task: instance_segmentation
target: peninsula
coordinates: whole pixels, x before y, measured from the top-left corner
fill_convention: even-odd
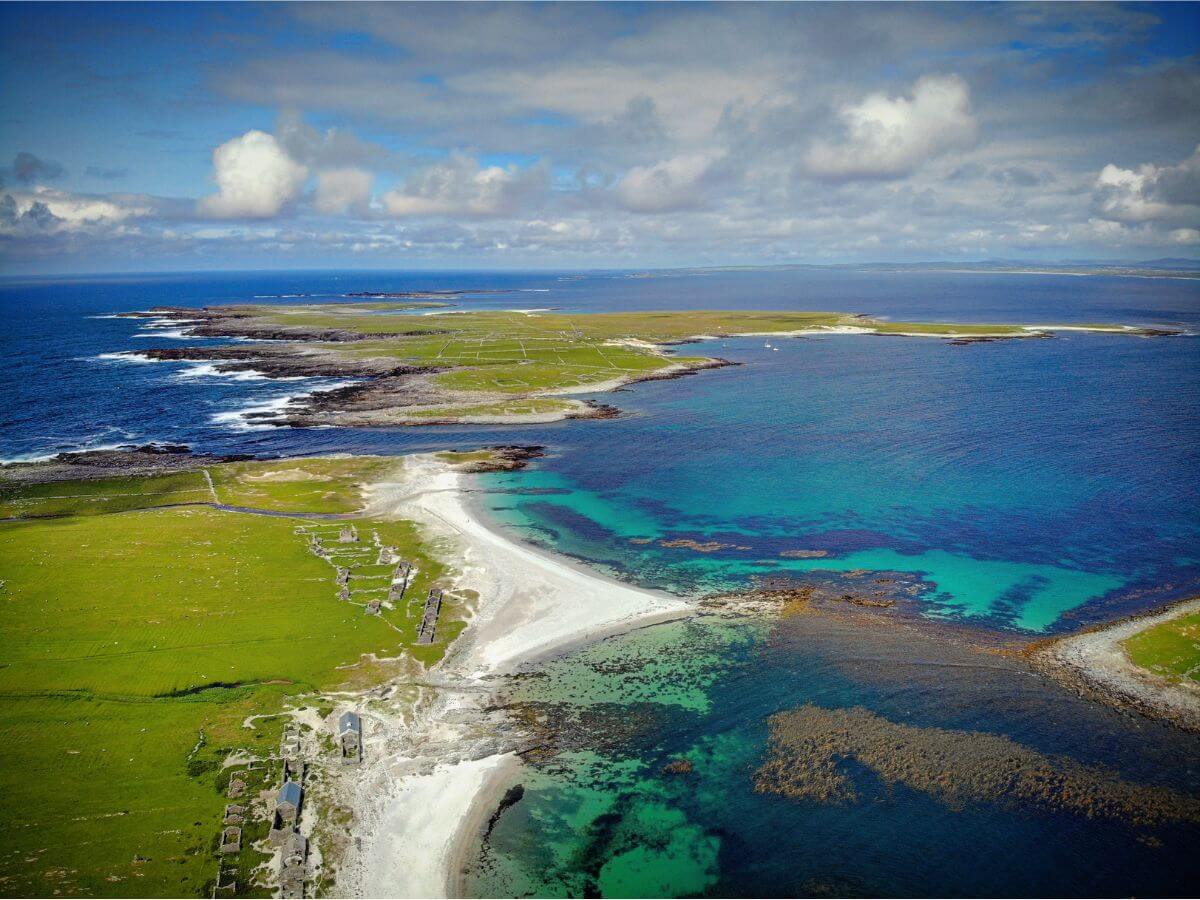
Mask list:
[[[607,392],[636,381],[671,378],[732,364],[720,358],[674,353],[673,346],[739,336],[791,337],[838,334],[929,337],[957,344],[1051,337],[1056,331],[1070,330],[1144,336],[1177,334],[1173,330],[1109,324],[1061,325],[971,324],[897,322],[838,312],[676,311],[577,314],[540,310],[464,311],[441,302],[373,302],[220,306],[201,309],[162,307],[126,315],[173,325],[192,337],[237,339],[236,345],[157,348],[136,352],[149,359],[205,361],[226,372],[251,370],[275,377],[324,376],[354,379],[356,383],[310,394],[280,410],[249,414],[266,423],[296,426],[398,426],[441,424],[541,423],[573,418],[605,418],[618,414],[612,406],[573,396]]]
[[[2,894],[18,896],[208,896],[442,895],[489,802],[527,738],[487,705],[497,677],[536,657],[631,628],[689,615],[693,607],[681,599],[622,584],[507,539],[482,524],[465,502],[464,480],[472,473],[518,469],[539,449],[506,446],[401,458],[360,456],[251,460],[192,455],[175,446],[74,454],[51,461],[0,466],[0,623],[9,639],[0,650],[0,789],[6,798],[0,820],[9,848],[0,858]]]
[[[1057,640],[1035,650],[1034,660],[1084,693],[1110,705],[1164,720],[1188,730],[1200,732],[1200,598],[1192,598],[1165,609],[1133,616]]]

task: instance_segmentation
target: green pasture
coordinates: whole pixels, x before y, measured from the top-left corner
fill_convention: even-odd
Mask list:
[[[1138,666],[1156,674],[1176,681],[1187,679],[1200,682],[1200,613],[1184,615],[1144,630],[1127,639],[1123,644],[1131,660]]]
[[[406,671],[406,660],[434,663],[463,627],[464,611],[456,598],[446,597],[434,645],[412,647],[427,589],[446,573],[408,523],[363,518],[327,519],[229,512],[202,505],[161,506],[190,484],[201,473],[20,487],[18,500],[51,503],[56,518],[26,518],[0,523],[0,751],[0,896],[195,896],[206,894],[216,873],[214,845],[225,800],[223,760],[235,748],[263,755],[278,746],[283,707],[329,690],[363,688]],[[348,513],[362,506],[360,481],[383,474],[397,462],[380,458],[334,458],[227,464],[207,467],[222,502],[268,509]],[[404,602],[376,617],[363,614],[367,599],[385,594],[393,567],[376,564],[375,536],[417,567]],[[334,565],[351,569],[351,601],[339,601]],[[314,532],[335,557],[332,565],[309,550]],[[343,545],[335,540],[343,524],[355,525],[360,541]],[[146,508],[104,513],[115,504],[128,506],[136,493]],[[257,857],[251,851],[238,859],[247,876]]]
[[[380,478],[396,467],[396,461],[390,458],[354,456],[291,460],[250,461],[224,464],[209,468],[219,502],[223,504],[289,512],[330,513],[347,513],[359,510],[364,502],[361,485]]]
[[[515,397],[511,399],[481,404],[435,406],[405,408],[401,416],[406,419],[432,419],[455,418],[470,419],[478,417],[490,417],[528,415],[569,412],[577,408],[579,404],[571,401],[548,398],[539,398]]]
[[[93,515],[174,504],[211,502],[212,496],[201,471],[142,477],[125,477],[36,484],[4,480],[0,473],[0,518],[76,515]]]
[[[236,307],[237,311],[269,325],[298,325],[359,333],[365,340],[318,344],[321,350],[358,359],[374,359],[436,372],[432,382],[445,393],[437,407],[407,410],[403,418],[418,420],[469,417],[473,415],[527,415],[502,398],[534,399],[552,391],[587,392],[592,386],[616,380],[633,380],[673,364],[697,366],[707,361],[704,357],[668,355],[662,346],[696,337],[775,334],[846,325],[871,328],[885,334],[912,333],[948,338],[987,335],[1024,335],[1024,328],[1015,325],[888,322],[834,312],[708,311],[662,311],[583,314],[474,311],[415,316],[405,312],[413,305],[377,303]],[[487,413],[471,412],[484,403]],[[484,402],[490,397],[502,405]]]

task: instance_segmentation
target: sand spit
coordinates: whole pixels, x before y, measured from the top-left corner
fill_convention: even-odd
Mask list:
[[[1193,598],[1154,615],[1133,617],[1101,628],[1061,639],[1036,650],[1032,657],[1035,663],[1093,697],[1116,707],[1135,710],[1152,718],[1164,719],[1190,731],[1200,732],[1200,685],[1190,681],[1173,682],[1135,666],[1125,652],[1122,642],[1144,629],[1200,610],[1200,598]]]
[[[365,739],[364,763],[337,773],[340,800],[353,809],[352,835],[337,875],[337,895],[378,897],[436,897],[456,895],[465,860],[493,808],[519,771],[518,754],[531,739],[490,705],[493,680],[524,664],[615,633],[692,614],[692,606],[672,596],[637,589],[508,539],[487,527],[468,502],[468,476],[432,456],[408,456],[392,480],[371,487],[367,512],[415,521],[457,571],[453,591],[479,595],[471,625],[439,665],[425,675],[415,699],[398,687],[377,691],[364,707]]]

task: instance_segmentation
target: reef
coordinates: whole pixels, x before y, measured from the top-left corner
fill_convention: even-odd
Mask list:
[[[1068,812],[1089,818],[1105,818],[1143,826],[1177,822],[1200,822],[1200,800],[1164,787],[1134,783],[1107,768],[1085,765],[1069,757],[1047,755],[998,734],[899,724],[861,707],[830,709],[809,704],[769,717],[769,757],[754,775],[755,790],[802,801],[849,803],[862,800],[863,780],[855,776],[856,769],[867,769],[887,786],[901,785],[929,796],[951,808],[963,808],[971,803],[990,802],[1014,807],[1031,805],[1047,810]]]

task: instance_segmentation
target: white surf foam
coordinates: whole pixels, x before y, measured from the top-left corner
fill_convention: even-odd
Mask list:
[[[276,420],[282,417],[289,407],[316,393],[338,389],[359,383],[352,379],[321,384],[304,391],[258,401],[236,409],[219,412],[210,417],[211,422],[236,431],[263,430],[288,426]],[[269,414],[265,417],[259,416],[260,413]]]
[[[149,358],[132,351],[120,351],[116,352],[101,353],[96,356],[82,359],[87,359],[107,361],[114,361],[143,364],[144,363],[156,363],[160,360]]]

